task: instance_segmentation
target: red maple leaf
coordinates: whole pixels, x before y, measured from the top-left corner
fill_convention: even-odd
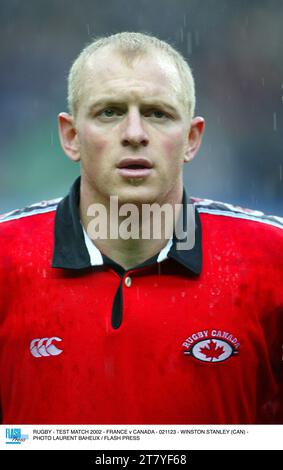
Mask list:
[[[207,358],[211,358],[211,360],[212,362],[213,358],[217,358],[217,359],[224,353],[224,349],[223,346],[217,346],[217,344],[215,341],[211,340],[210,340],[209,344],[204,347],[200,348],[200,352],[206,356]]]

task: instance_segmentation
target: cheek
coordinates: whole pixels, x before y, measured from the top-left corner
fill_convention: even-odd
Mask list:
[[[80,146],[82,155],[82,159],[85,155],[85,157],[93,159],[95,158],[96,160],[106,152],[108,143],[106,138],[95,132],[90,128],[86,128],[80,136]]]
[[[184,143],[185,145],[183,133],[180,131],[178,132],[172,133],[168,139],[167,137],[165,141],[164,139],[163,146],[164,154],[168,160],[170,160],[171,163],[176,162],[176,164],[181,160],[183,160],[184,152]]]

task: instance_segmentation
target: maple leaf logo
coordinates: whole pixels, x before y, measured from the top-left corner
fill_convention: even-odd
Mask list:
[[[220,356],[224,353],[224,349],[223,346],[218,346],[216,342],[212,340],[210,340],[210,342],[200,349],[200,353],[211,359],[212,362],[214,358],[219,359]]]

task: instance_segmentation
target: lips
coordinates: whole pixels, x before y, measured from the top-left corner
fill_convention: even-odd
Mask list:
[[[153,167],[152,163],[148,159],[144,158],[123,158],[117,166],[119,174],[124,177],[129,178],[144,178],[150,175]]]
[[[152,168],[152,164],[148,159],[144,158],[125,158],[121,160],[117,166],[120,169],[144,169],[148,169]]]

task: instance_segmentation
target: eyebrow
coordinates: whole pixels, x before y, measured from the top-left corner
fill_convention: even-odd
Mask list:
[[[89,109],[90,111],[105,105],[123,105],[125,104],[125,100],[116,98],[112,96],[105,96],[95,101],[90,104]],[[166,108],[171,111],[175,113],[180,114],[179,113],[176,107],[171,104],[159,99],[153,98],[149,99],[144,99],[141,104],[141,107],[157,106]]]

